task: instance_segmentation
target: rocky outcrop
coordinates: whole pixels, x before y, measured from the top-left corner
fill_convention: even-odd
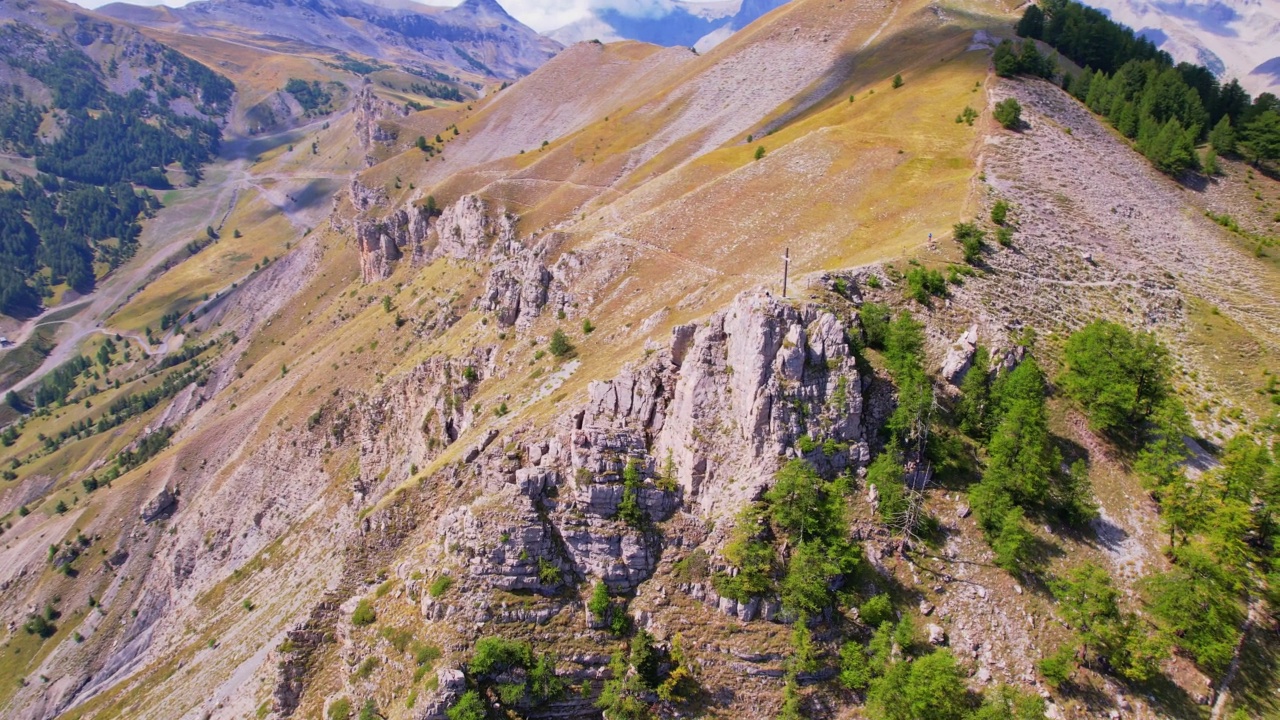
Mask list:
[[[377,96],[370,81],[366,79],[364,84],[354,97],[353,110],[356,136],[367,152],[378,146],[389,146],[397,140],[395,132],[386,128],[382,123],[383,119],[389,116],[408,116],[408,107],[382,99]],[[377,161],[371,156],[366,156],[366,165],[371,166]]]
[[[846,340],[852,321],[815,305],[797,306],[762,293],[748,293],[703,323],[674,328],[671,345],[622,370],[613,380],[590,383],[586,403],[562,418],[556,431],[540,440],[492,443],[468,468],[485,483],[483,497],[443,521],[440,547],[449,549],[443,562],[461,565],[469,579],[490,587],[550,593],[557,587],[545,579],[556,575],[599,578],[615,592],[632,591],[655,572],[665,542],[662,524],[682,512],[707,517],[729,518],[767,487],[781,462],[800,445],[814,464],[833,472],[865,463],[869,455],[863,435],[863,385]],[[741,608],[706,591],[703,599],[745,619],[778,614],[776,603],[758,602]],[[807,434],[812,443],[796,443]]]
[[[364,217],[354,223],[363,281],[369,283],[389,278],[397,262],[406,257],[416,266],[444,258],[491,264],[485,290],[475,306],[482,311],[493,312],[501,325],[527,328],[548,304],[562,308],[572,304],[568,289],[582,267],[573,253],[559,253],[563,237],[557,233],[522,241],[517,238],[515,217],[505,212],[495,212],[477,195],[464,195],[434,218],[428,207],[412,203],[376,219],[366,215],[386,201],[385,191],[372,190],[353,180],[350,191],[352,204]]]
[[[430,213],[424,206],[408,205],[393,212],[381,220],[356,222],[355,233],[360,256],[362,279],[367,283],[388,278],[394,269],[394,264],[406,254],[421,260],[425,252],[424,246],[428,239],[431,223]]]
[[[545,262],[558,248],[563,237],[554,233],[535,242],[528,248],[511,239],[502,250],[501,257],[491,270],[486,282],[486,290],[479,302],[480,309],[494,313],[500,325],[527,328],[551,299],[551,285],[555,277]]]
[[[176,493],[170,487],[166,486],[156,495],[149,500],[140,510],[140,517],[144,523],[150,523],[167,515],[176,507],[177,501]]]
[[[428,258],[433,260],[444,257],[475,262],[480,262],[490,257],[490,250],[499,245],[504,252],[515,239],[515,227],[514,218],[506,213],[491,214],[485,202],[475,195],[465,195],[442,211],[435,226],[436,232],[435,243]]]
[[[978,338],[978,325],[973,325],[964,332],[949,348],[941,368],[941,376],[954,385],[959,385],[970,366],[977,348]]]

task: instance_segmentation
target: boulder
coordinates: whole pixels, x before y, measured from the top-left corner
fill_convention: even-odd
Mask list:
[[[977,348],[978,336],[978,330],[977,325],[973,325],[960,336],[949,348],[941,369],[941,374],[946,380],[954,385],[958,386],[971,364]]]
[[[166,486],[143,506],[140,512],[140,516],[144,523],[150,523],[168,514],[177,504],[176,492]]]

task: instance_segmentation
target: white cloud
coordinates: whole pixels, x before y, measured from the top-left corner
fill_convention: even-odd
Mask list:
[[[497,0],[511,15],[530,27],[540,32],[551,31],[588,16],[591,0]]]
[[[671,0],[498,0],[511,15],[530,27],[540,32],[550,31],[587,17],[591,8],[612,8],[632,17],[659,17],[670,12],[674,4]],[[125,0],[137,5],[160,5],[181,6],[193,0]],[[115,0],[70,0],[85,7],[97,7]],[[458,5],[462,0],[430,0],[423,4],[448,6]]]

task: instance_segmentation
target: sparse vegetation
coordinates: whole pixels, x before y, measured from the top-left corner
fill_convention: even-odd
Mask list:
[[[370,601],[366,599],[361,599],[353,612],[351,620],[353,625],[357,627],[363,627],[373,624],[376,620],[376,613]]]
[[[428,593],[433,598],[439,598],[452,587],[453,581],[450,575],[444,574],[440,574],[428,587]]]

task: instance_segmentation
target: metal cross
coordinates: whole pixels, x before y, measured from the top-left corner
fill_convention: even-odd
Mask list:
[[[784,275],[782,293],[784,300],[787,296],[787,287],[789,271],[789,265],[790,261],[789,256],[789,246],[785,251],[783,258],[784,262]]]

